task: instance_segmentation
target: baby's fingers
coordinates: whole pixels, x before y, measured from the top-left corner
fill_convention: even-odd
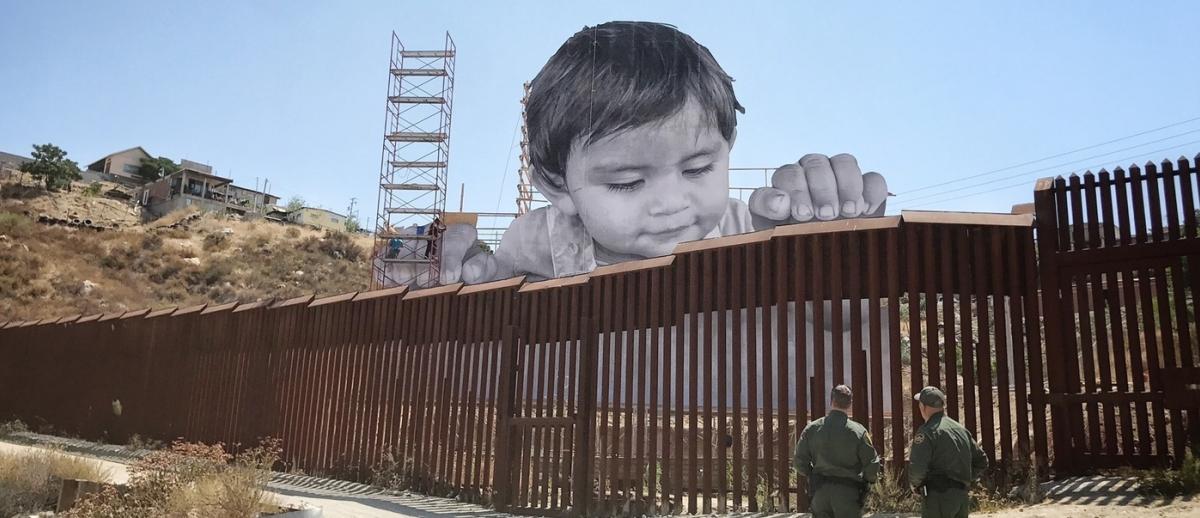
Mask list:
[[[809,191],[804,169],[798,164],[787,164],[777,169],[772,177],[772,186],[784,191],[788,194],[791,204],[791,217],[800,223],[811,220],[814,215],[812,199]]]
[[[863,199],[869,205],[863,216],[873,216],[882,215],[882,211],[878,210],[885,204],[888,194],[886,181],[883,176],[876,172],[868,172],[862,176],[863,186]]]
[[[769,187],[763,187],[755,190],[751,195],[748,204],[752,214],[774,221],[782,221],[788,219],[791,213],[791,202],[788,193],[780,189]]]

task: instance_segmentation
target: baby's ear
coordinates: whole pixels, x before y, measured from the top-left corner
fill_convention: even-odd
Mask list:
[[[571,216],[575,216],[578,212],[564,178],[560,178],[561,185],[553,185],[547,180],[545,175],[535,170],[532,175],[532,181],[536,189],[557,209],[567,215]]]

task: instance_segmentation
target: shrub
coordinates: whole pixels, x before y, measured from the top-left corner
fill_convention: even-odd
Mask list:
[[[148,233],[143,236],[141,242],[141,249],[149,251],[156,251],[162,249],[163,240],[161,236],[153,233]]]
[[[1161,469],[1148,472],[1139,482],[1138,492],[1146,496],[1165,497],[1170,497],[1190,495],[1200,492],[1200,459],[1196,458],[1192,447],[1186,450],[1182,464],[1178,470]]]
[[[0,437],[7,436],[16,433],[21,433],[28,432],[29,430],[25,423],[19,420],[13,420],[0,423]]]
[[[42,186],[30,186],[17,183],[5,183],[0,186],[0,199],[29,199],[44,196],[48,193]]]
[[[300,237],[301,233],[299,229],[295,227],[288,227],[285,231],[285,236],[291,239],[295,239]]]
[[[102,185],[97,181],[88,185],[82,192],[83,196],[93,197],[97,196],[101,193]]]
[[[206,251],[217,251],[226,249],[229,245],[226,235],[222,233],[210,233],[203,238],[203,249]]]
[[[192,234],[185,229],[180,227],[167,227],[157,229],[157,232],[162,236],[173,239],[185,239],[190,238]]]
[[[152,438],[144,437],[138,434],[134,433],[129,438],[126,445],[126,449],[135,452],[142,450],[160,450],[163,446],[163,442]]]
[[[216,260],[214,260],[205,265],[201,273],[201,279],[204,284],[210,286],[217,284],[227,278],[232,273],[233,268],[228,262]]]
[[[226,452],[222,443],[212,444],[174,442],[166,449],[153,452],[141,458],[130,467],[130,484],[124,489],[110,488],[102,492],[86,496],[68,515],[77,517],[156,516],[188,516],[253,517],[262,512],[273,512],[279,510],[264,489],[271,476],[270,468],[278,461],[281,450],[279,440],[265,439],[260,445],[235,456]]]
[[[343,232],[327,232],[323,238],[309,237],[299,243],[299,249],[315,253],[320,253],[334,259],[344,259],[355,263],[364,257],[364,250],[354,242],[349,235]]]
[[[372,468],[370,481],[371,485],[394,490],[428,490],[431,481],[429,477],[416,468],[414,461],[411,457],[401,457],[399,451],[389,450],[384,455],[380,463]]]
[[[9,294],[20,294],[25,292],[26,296],[34,281],[40,277],[43,261],[37,256],[30,253],[22,253],[20,247],[5,248],[0,245],[0,293]]]
[[[52,508],[56,501],[62,480],[67,479],[76,479],[103,482],[108,481],[108,474],[97,462],[46,450],[41,450],[36,452],[25,454],[10,454],[0,453],[0,516],[9,516],[39,512]]]
[[[13,239],[28,237],[33,233],[33,222],[27,217],[20,214],[8,212],[0,212],[0,235],[6,235]]]
[[[185,264],[177,260],[171,260],[167,261],[163,261],[159,268],[149,274],[149,278],[153,283],[162,284],[175,277],[184,268]]]
[[[867,496],[864,508],[865,512],[886,513],[896,513],[919,512],[921,508],[921,503],[918,497],[888,469],[884,469],[880,474],[878,481],[870,486],[870,490]]]

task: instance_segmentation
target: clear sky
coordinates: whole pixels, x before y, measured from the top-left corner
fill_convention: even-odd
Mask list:
[[[439,49],[446,30],[457,40],[458,60],[450,160],[451,210],[457,206],[459,184],[466,183],[466,210],[515,211],[517,150],[513,145],[522,86],[569,35],[588,25],[616,19],[671,22],[707,46],[735,80],[735,91],[748,112],[741,117],[731,165],[745,167],[779,166],[810,152],[855,154],[864,168],[883,172],[895,194],[888,211],[906,208],[1007,212],[1012,204],[1030,201],[1035,178],[1087,168],[1200,153],[1200,40],[1196,36],[1200,2],[1040,2],[882,2],[849,6],[827,2],[528,2],[398,1],[352,2],[0,1],[0,150],[28,155],[32,143],[55,142],[83,165],[114,151],[141,145],[153,154],[205,162],[244,186],[269,177],[272,191],[340,211],[356,196],[364,223],[373,227],[383,126],[390,32],[396,31],[409,49]],[[968,177],[1064,153],[1058,157],[962,181]]]

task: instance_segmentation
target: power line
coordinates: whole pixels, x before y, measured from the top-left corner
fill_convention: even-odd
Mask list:
[[[959,195],[944,199],[927,202],[923,206],[936,205],[962,199],[991,193],[1028,185],[1029,179],[1020,181],[1022,182],[967,194]],[[1200,143],[1200,139],[1183,143],[1173,146],[1143,153],[1116,160],[1114,162],[1118,164],[1127,163],[1137,163],[1136,159],[1155,155],[1186,146]],[[1088,171],[1104,168],[1107,164],[1095,164],[1081,169]],[[1071,172],[1080,170],[1078,169]]]
[[[1200,128],[1131,146],[1087,157],[1076,159],[1058,164],[1029,171],[1025,171],[995,179],[967,186],[932,193],[907,199],[897,200],[898,204],[906,204],[943,195],[970,189],[1040,172],[1056,169],[1087,160],[1091,160],[1114,154],[1165,141],[1182,136],[1200,132]],[[1200,141],[1193,141],[1174,147],[1196,143]],[[956,183],[956,180],[946,183]]]
[[[961,178],[938,184],[934,184],[897,194],[902,195],[942,187],[949,183],[956,183],[1026,166],[1099,147],[1163,130],[1169,128],[1179,126],[1200,120],[1200,116],[1152,129],[1143,131],[1111,140],[1044,157],[1034,160]]]
[[[517,133],[520,127],[519,121],[518,123],[514,128],[510,143],[510,148],[507,154],[506,163],[504,167],[500,189],[499,189],[497,202],[495,212],[499,212],[500,205],[503,198],[504,187],[507,177],[508,168],[510,164],[513,151],[515,147]]]

